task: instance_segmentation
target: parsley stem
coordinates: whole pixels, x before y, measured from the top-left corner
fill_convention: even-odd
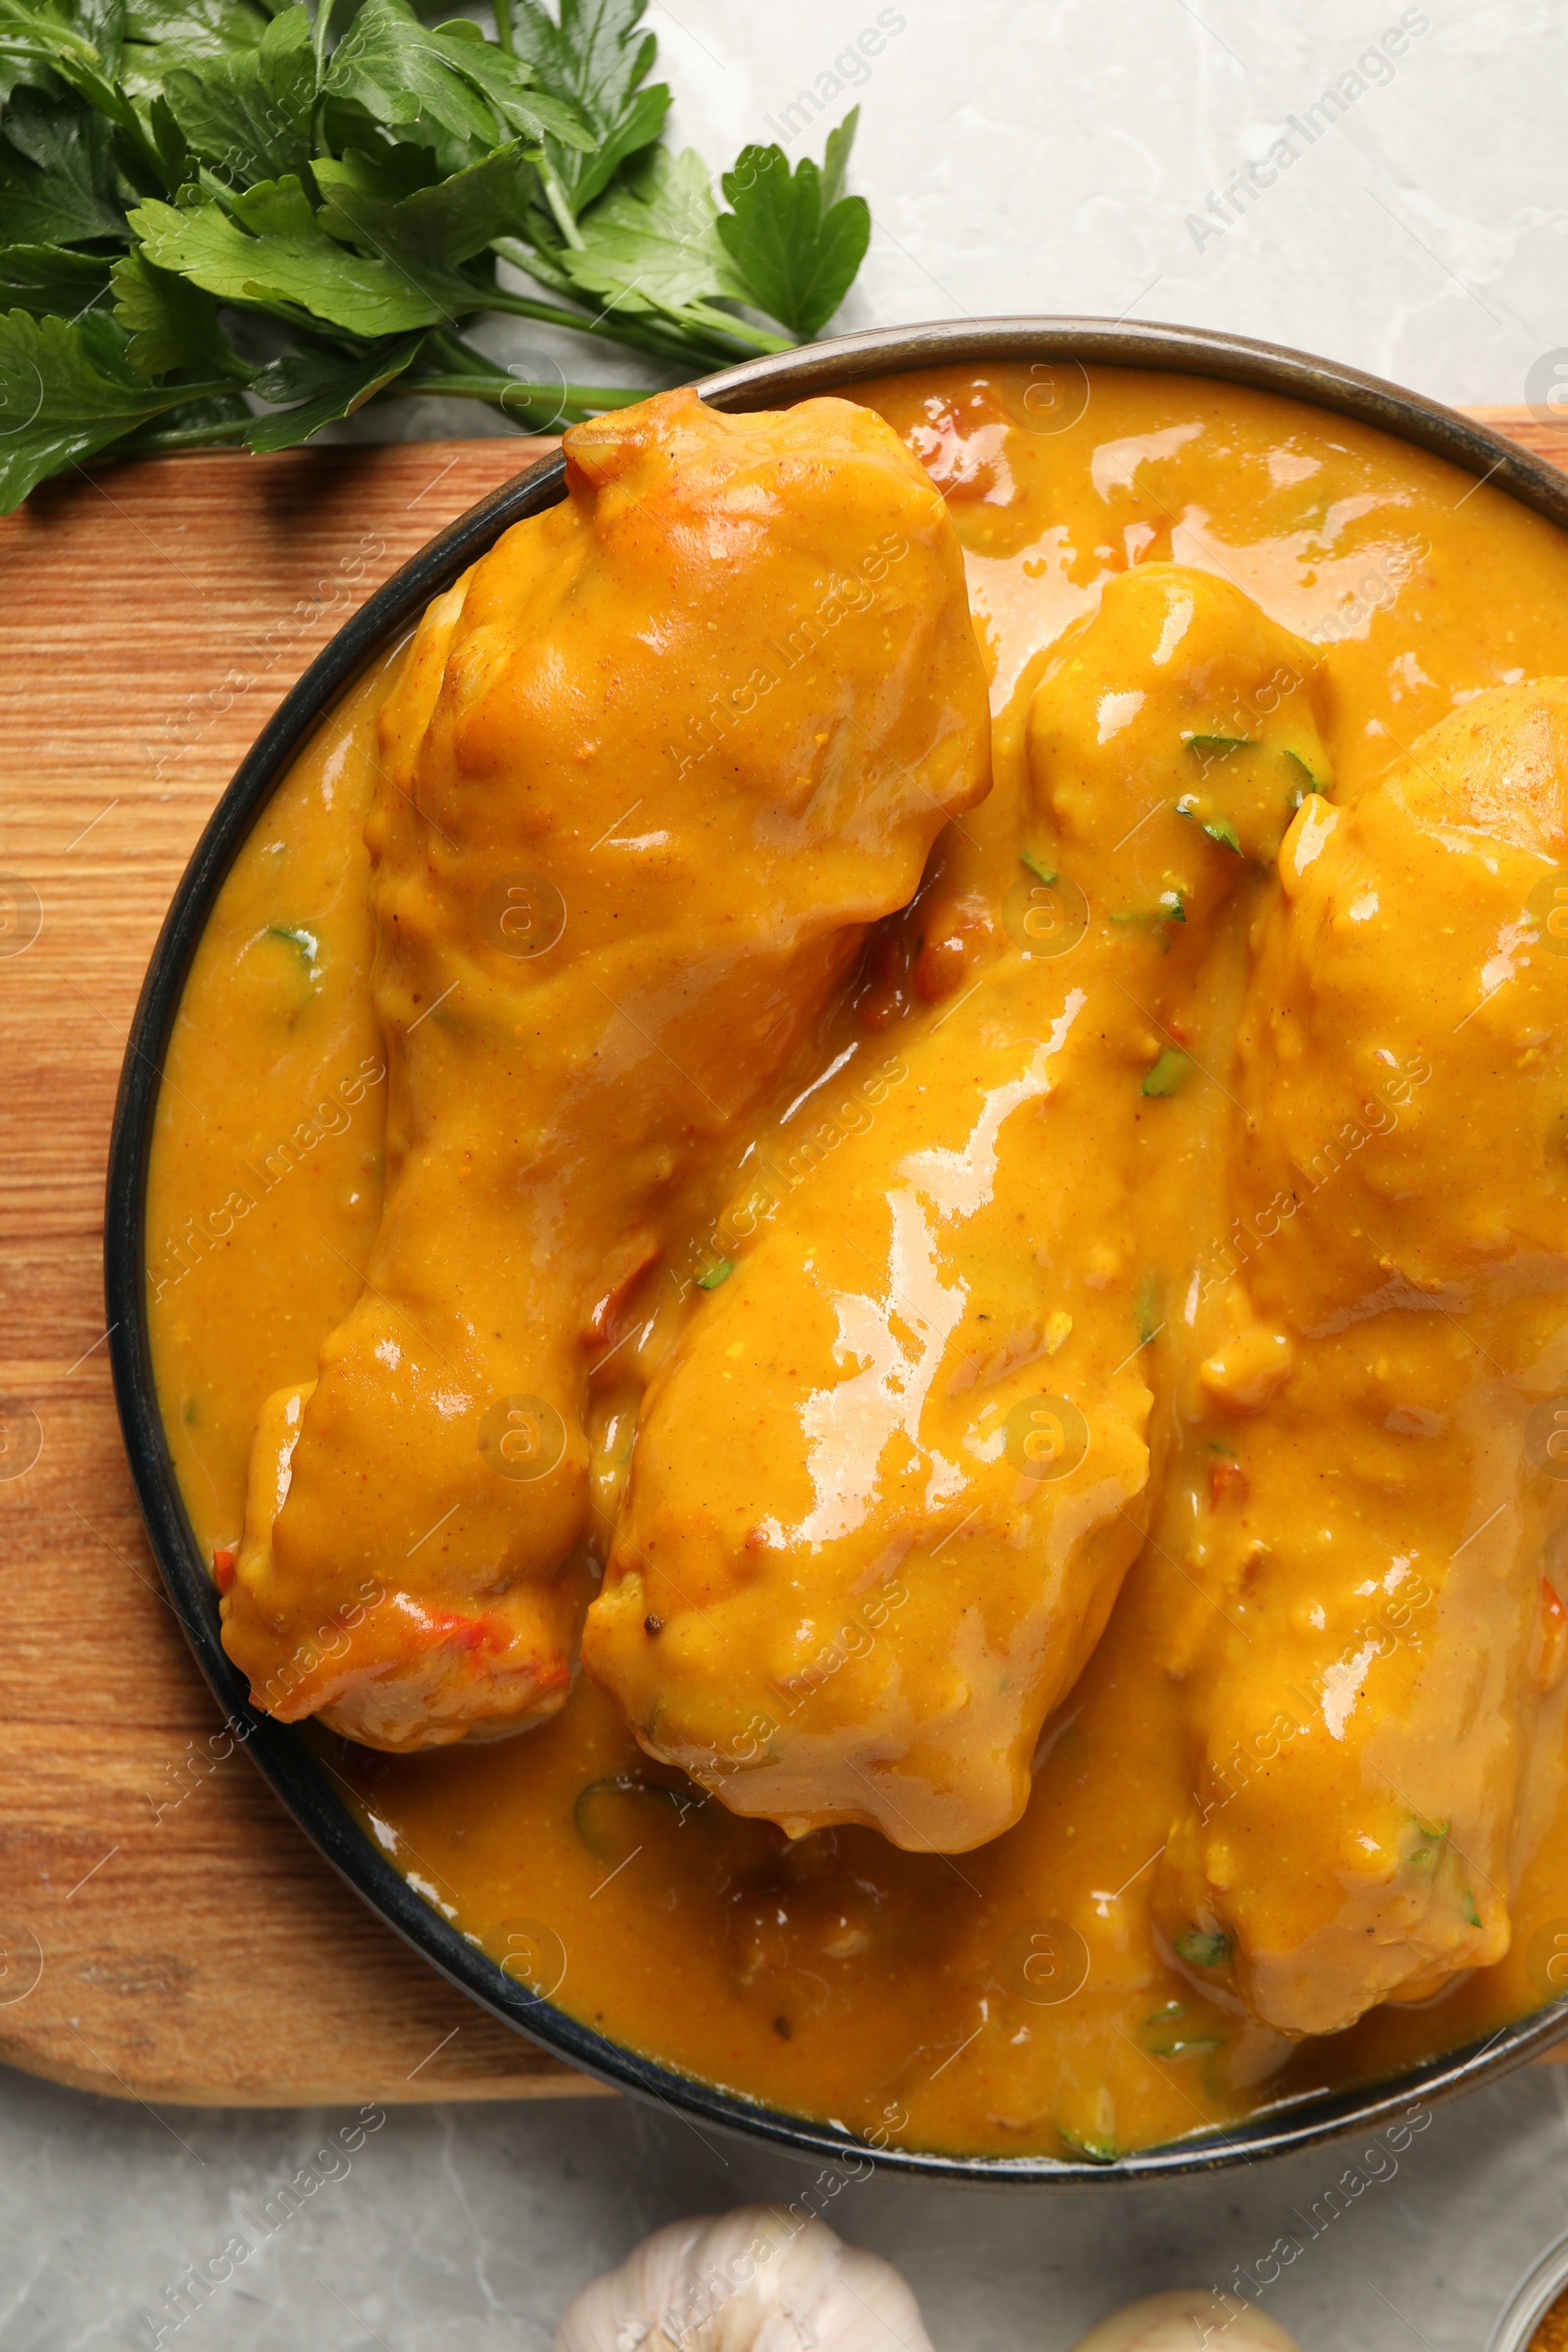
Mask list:
[[[379,398],[432,396],[481,399],[499,407],[518,425],[527,421],[519,412],[532,408],[547,412],[550,422],[539,429],[576,421],[609,409],[631,406],[649,396],[640,389],[522,383],[501,371],[476,371],[402,379],[386,387]],[[178,454],[240,444],[256,418],[249,416],[207,424],[145,432],[121,445],[121,456]]]
[[[554,169],[546,160],[536,167],[550,209],[556,220],[565,243],[575,250],[585,250],[586,242],[579,229]]]
[[[544,409],[564,416],[573,410],[583,416],[636,405],[651,397],[645,389],[524,383],[501,371],[489,374],[466,371],[457,373],[398,377],[386,387],[381,397],[451,397],[483,399],[510,413],[513,407]]]
[[[735,358],[710,336],[682,338],[672,324],[664,328],[657,319],[641,320],[622,319],[607,310],[593,317],[500,288],[486,289],[485,306],[645,352],[687,368],[694,365],[724,366]],[[532,274],[527,250],[509,238],[494,239],[491,250],[519,270]]]
[[[718,331],[763,354],[779,353],[795,347],[791,338],[774,335],[754,327],[728,312],[721,312],[702,302],[695,302],[684,307],[676,316],[710,331]]]
[[[463,340],[457,332],[439,328],[431,333],[423,349],[427,355],[434,355],[446,362],[448,372],[462,372],[494,377],[497,372],[497,364]]]
[[[447,363],[446,378],[457,376],[465,382],[466,396],[495,397],[504,407],[510,394],[532,405],[570,407],[589,413],[601,413],[606,409],[635,405],[649,397],[646,389],[634,387],[612,388],[563,384],[556,386],[525,382],[452,332],[439,331],[431,336],[425,350]],[[430,375],[408,378],[407,389],[412,392],[431,381]]]
[[[563,307],[546,303],[502,288],[486,289],[486,307],[495,308],[579,332],[618,338],[613,330],[603,325],[600,320]],[[527,269],[524,249],[507,250],[511,240],[497,239],[493,250],[519,269]]]
[[[126,458],[147,454],[176,454],[183,451],[194,451],[240,442],[256,420],[254,415],[210,424],[167,429],[159,432],[139,434],[135,439],[120,445],[118,454]]]
[[[494,0],[494,10],[499,47],[510,57],[514,53],[512,0]]]

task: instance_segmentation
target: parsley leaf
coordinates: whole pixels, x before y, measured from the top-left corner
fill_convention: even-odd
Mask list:
[[[256,45],[267,27],[270,12],[245,0],[128,0],[120,79],[132,98],[150,98],[164,87],[165,73],[172,69],[193,67]]]
[[[715,227],[732,265],[727,291],[775,319],[806,341],[815,335],[839,307],[862,261],[870,238],[870,215],[863,198],[828,196],[842,180],[858,119],[856,108],[830,142],[827,172],[807,157],[792,172],[781,146],[747,146],[721,185],[732,210],[720,216]]]
[[[337,159],[317,157],[313,166],[313,175],[321,192],[345,186],[394,200],[440,181],[444,176],[430,150],[411,142],[394,141],[385,144],[377,143],[371,152],[349,145]]]
[[[476,24],[443,24],[430,30],[404,0],[367,0],[321,76],[324,93],[353,101],[383,127],[435,145],[450,165],[468,162],[518,132],[537,139],[548,131],[565,154],[593,145],[571,109],[532,95],[525,68],[487,43]],[[444,142],[430,137],[430,123],[448,135]]]
[[[55,0],[53,12],[29,9],[17,0],[0,0],[0,69],[11,87],[22,80],[35,84],[51,98],[58,98],[57,79],[98,112],[119,133],[130,157],[157,168],[157,154],[144,123],[115,75],[121,53],[124,11],[123,0],[106,0],[101,10],[89,0]]]
[[[126,356],[132,373],[144,379],[195,366],[210,377],[228,375],[244,381],[252,372],[237,356],[219,325],[217,302],[190,279],[155,268],[143,251],[131,252],[117,263],[112,272],[116,318],[130,336]]]
[[[235,202],[232,217],[212,201],[179,208],[150,200],[130,215],[131,223],[153,265],[179,273],[220,299],[293,306],[367,340],[432,324],[447,314],[444,308],[393,262],[350,254],[323,232],[296,178],[255,187]],[[473,292],[470,307],[481,307],[482,294]]]
[[[418,334],[375,346],[370,352],[350,360],[340,354],[305,348],[289,353],[255,376],[251,388],[270,402],[294,403],[255,421],[245,436],[252,453],[262,454],[297,445],[321,426],[351,415],[405,370],[422,348],[423,336]]]
[[[37,479],[120,440],[168,451],[245,441],[257,451],[286,447],[373,400],[411,392],[479,400],[535,429],[637,402],[633,388],[529,381],[465,341],[456,326],[480,313],[507,313],[628,348],[658,363],[667,381],[786,345],[758,312],[798,335],[813,332],[837,306],[866,245],[865,206],[844,192],[856,115],[830,135],[823,163],[791,170],[778,149],[749,148],[724,183],[724,214],[701,159],[661,145],[672,93],[651,77],[658,44],[643,23],[646,0],[496,0],[496,38],[466,16],[429,24],[419,0],[0,0],[0,404],[13,423],[0,454],[0,494],[16,503]],[[263,314],[272,351],[282,324],[290,346],[259,370],[246,359],[235,313]],[[524,291],[497,272],[503,261],[533,282]],[[560,379],[553,359],[532,372]]]
[[[714,233],[717,211],[707,169],[691,149],[676,158],[660,148],[630,168],[624,180],[592,208],[582,222],[582,249],[563,249],[560,259],[573,284],[628,306],[643,302],[674,311],[721,292],[725,263]]]
[[[123,210],[116,199],[109,127],[100,116],[73,101],[53,101],[31,89],[17,91],[5,118],[5,139],[0,144],[0,214],[8,242],[68,244],[125,236]]]
[[[42,318],[58,312],[71,317],[98,301],[109,286],[109,265],[106,259],[51,244],[21,243],[0,248],[0,311],[19,307]]]
[[[241,185],[307,173],[313,156],[312,112],[318,84],[309,19],[304,6],[290,6],[269,24],[258,44],[170,74],[166,85],[167,102],[191,150],[228,182]]]
[[[318,223],[328,235],[355,245],[366,255],[378,257],[401,274],[408,286],[428,295],[432,319],[483,306],[485,291],[457,274],[458,266],[480,253],[516,214],[521,205],[523,159],[515,145],[501,149],[443,181],[394,201],[364,191],[347,177],[323,172],[326,199]]]
[[[822,203],[825,210],[831,209],[845,196],[849,163],[858,123],[859,109],[856,105],[839,126],[827,135],[822,172]]]
[[[666,84],[644,86],[658,50],[652,32],[636,37],[646,0],[560,0],[559,23],[535,0],[521,0],[513,36],[516,53],[530,68],[539,89],[569,107],[587,124],[595,144],[588,154],[546,142],[547,171],[557,193],[573,218],[608,188],[622,163],[659,139],[672,97]]]
[[[54,0],[51,12],[67,23],[79,37],[93,46],[99,64],[107,75],[113,75],[119,67],[127,24],[127,0]]]
[[[124,23],[125,45],[153,47],[169,44],[178,47],[186,61],[199,57],[223,55],[258,43],[275,10],[247,0],[127,0]]]
[[[490,106],[449,61],[435,35],[426,29],[404,0],[366,0],[351,28],[331,58],[320,84],[326,94],[352,100],[382,126],[411,135],[432,123],[445,133],[466,162],[471,151],[495,144],[496,122]]]
[[[591,154],[597,141],[571,107],[533,88],[528,66],[488,42],[472,20],[459,19],[436,27],[431,37],[446,62],[488,100],[506,135],[507,128],[521,136],[537,139],[547,135],[574,150]]]
[[[190,402],[199,392],[221,387],[152,387],[136,382],[125,360],[123,330],[98,312],[74,325],[53,316],[37,321],[17,309],[0,318],[0,412],[10,420],[0,442],[0,513],[12,513],[38,482],[71,464],[87,458],[160,415]]]

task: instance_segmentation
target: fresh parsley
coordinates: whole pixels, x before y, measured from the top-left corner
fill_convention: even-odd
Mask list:
[[[11,512],[49,475],[112,448],[122,455],[230,445],[281,450],[372,402],[434,393],[488,402],[523,430],[547,429],[645,398],[643,390],[522,382],[470,339],[473,326],[494,314],[521,317],[645,355],[670,382],[817,335],[845,299],[869,243],[870,213],[845,186],[858,112],[831,133],[822,164],[749,145],[715,187],[700,157],[662,144],[672,92],[652,76],[658,47],[634,0],[495,0],[495,35],[466,16],[433,24],[403,0],[0,0],[0,512]]]

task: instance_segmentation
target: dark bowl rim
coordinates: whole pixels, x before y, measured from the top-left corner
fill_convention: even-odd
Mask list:
[[[1212,2131],[1104,2163],[957,2155],[871,2144],[844,2127],[789,2115],[645,2059],[531,1994],[419,1897],[366,1838],[307,1739],[258,1712],[220,1643],[216,1594],[180,1498],[158,1406],[147,1323],[143,1236],[149,1152],[165,1052],[196,947],[227,869],[294,754],[372,656],[412,626],[426,606],[510,525],[560,501],[565,463],[558,453],[521,472],[428,542],[344,624],[281,702],[223,792],[195,848],[158,936],[126,1043],[108,1159],[105,1223],[106,1318],[117,1405],[139,1503],[167,1593],[211,1689],[281,1802],[341,1878],[416,1950],[495,2017],[605,2083],[695,2120],[837,2168],[865,2168],[981,2186],[1105,2188],[1220,2171],[1396,2124],[1412,2106],[1448,2098],[1499,2077],[1562,2037],[1566,2001],[1387,2082],[1315,2094],[1270,2108],[1232,2129]],[[1351,368],[1268,343],[1176,325],[1010,316],[859,332],[740,366],[705,379],[697,389],[718,408],[740,412],[918,368],[1004,361],[1152,368],[1238,383],[1337,412],[1440,455],[1568,529],[1568,477],[1471,417]]]

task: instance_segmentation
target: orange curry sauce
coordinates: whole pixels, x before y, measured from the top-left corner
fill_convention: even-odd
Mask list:
[[[1212,1437],[1170,1490],[1090,1661],[1048,1724],[1023,1819],[970,1851],[908,1852],[859,1825],[791,1838],[769,1821],[738,1817],[643,1753],[606,1692],[580,1674],[561,1714],[514,1739],[396,1756],[320,1735],[318,1747],[375,1840],[426,1902],[520,1974],[546,1966],[557,2003],[620,2043],[754,2099],[917,2149],[1110,2159],[1334,2083],[1381,2077],[1485,2033],[1544,1997],[1540,1955],[1568,1907],[1562,1687],[1547,1695],[1515,1842],[1512,1948],[1423,2003],[1379,2006],[1346,2032],[1292,2040],[1255,2023],[1203,1968],[1162,1957],[1154,1895],[1164,1841],[1190,1794],[1179,1661],[1191,1646],[1192,1584],[1169,1569],[1178,1506],[1217,1526],[1246,1503],[1247,1475]],[[1303,405],[1175,374],[999,368],[908,375],[859,389],[925,465],[956,520],[991,684],[999,794],[1023,769],[1030,700],[1054,643],[1132,565],[1172,563],[1233,582],[1283,629],[1325,650],[1316,707],[1337,804],[1353,803],[1422,732],[1486,688],[1568,672],[1568,542],[1538,517],[1434,457]],[[315,1376],[320,1343],[353,1306],[380,1212],[386,1084],[368,976],[373,944],[364,845],[371,733],[397,654],[344,699],[262,814],[218,900],[171,1040],[152,1160],[146,1238],[155,1366],[173,1460],[199,1544],[229,1556],[240,1542],[252,1435],[265,1397]],[[902,1044],[932,1008],[902,988],[892,926],[823,1040],[832,1081],[772,1130],[772,1162],[822,1167],[899,1087]],[[1151,1262],[1194,1262],[1222,1242],[1227,1210],[1195,1180],[1230,1113],[1223,1086],[1191,1084],[1164,1103],[1148,1085],[1179,1181],[1161,1206],[1155,1152],[1139,1196]],[[1276,883],[1260,873],[1169,1031],[1199,1037],[1234,998],[1250,923]],[[1128,1347],[1162,1348],[1156,1300]]]

